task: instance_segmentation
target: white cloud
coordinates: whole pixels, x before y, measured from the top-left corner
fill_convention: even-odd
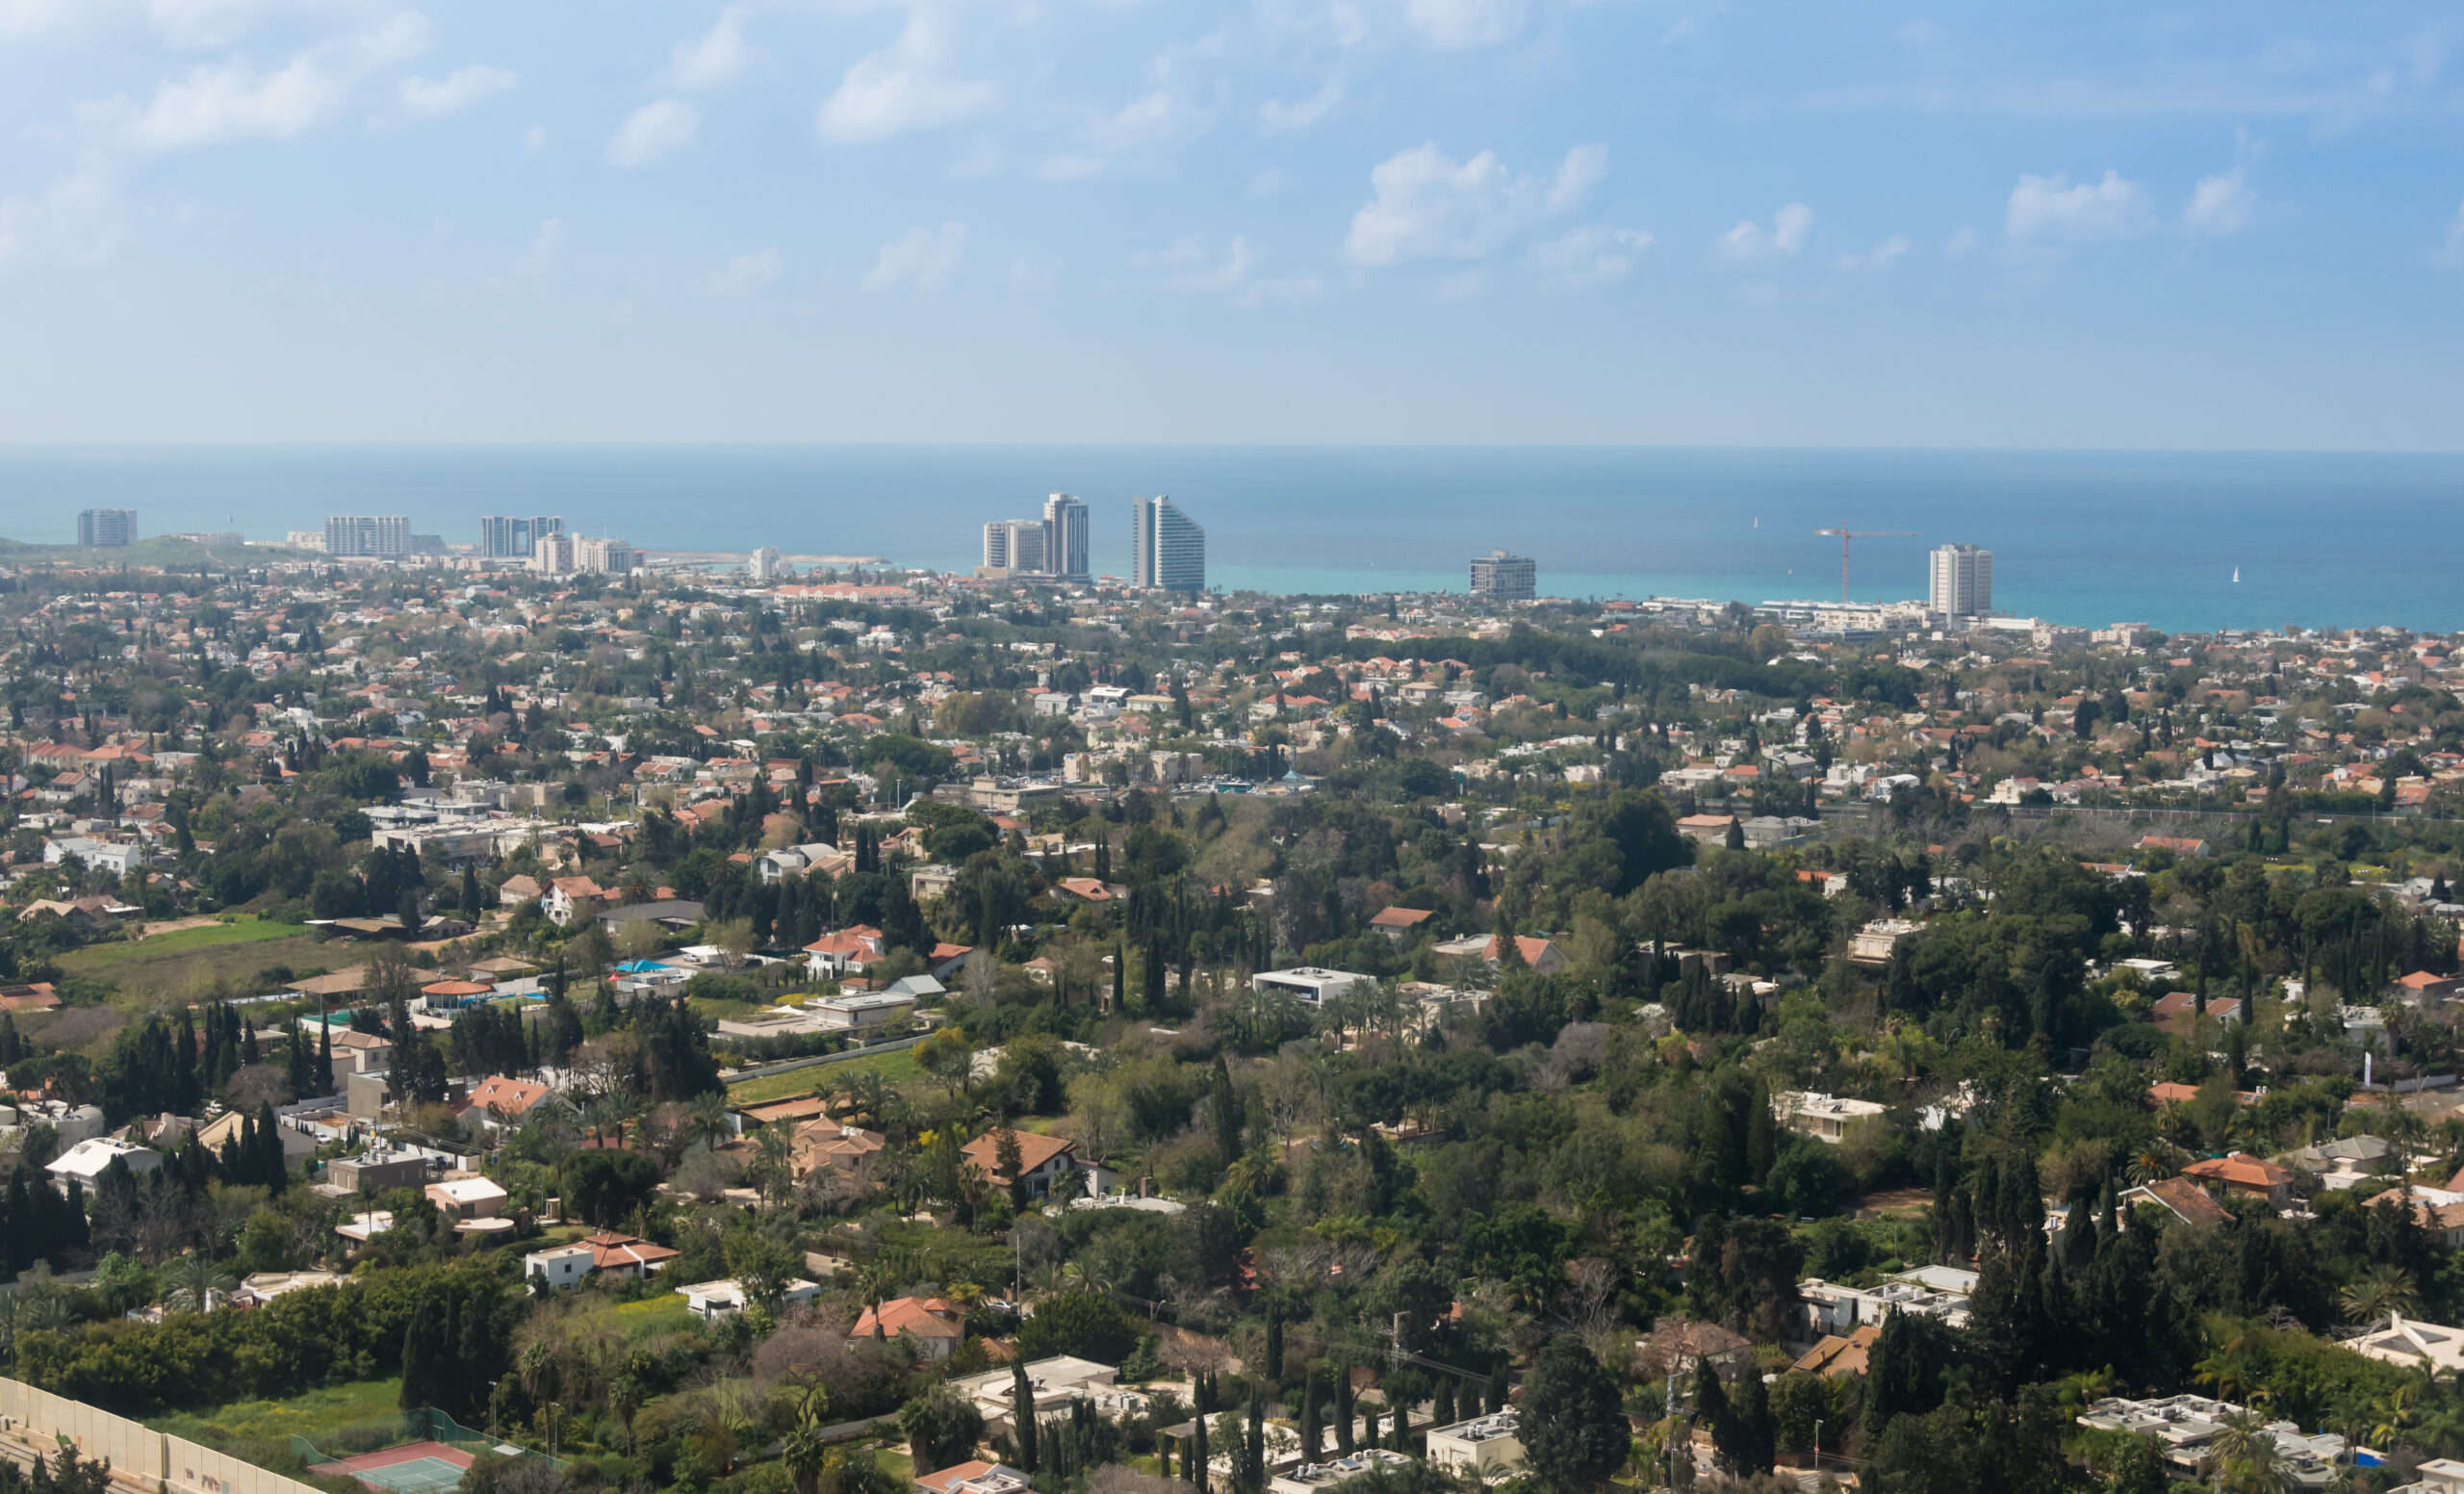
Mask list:
[[[107,153],[89,148],[74,170],[54,180],[38,198],[0,197],[0,266],[18,253],[33,249],[38,240],[65,258],[94,262],[109,258],[120,243],[120,229],[108,211],[116,195]]]
[[[696,136],[701,118],[696,108],[673,99],[659,99],[635,110],[612,137],[606,148],[606,160],[621,168],[634,168],[654,163],[688,145]]]
[[[1557,238],[1534,243],[1527,254],[1527,263],[1546,289],[1567,292],[1578,292],[1611,284],[1630,274],[1655,240],[1650,232],[1594,225],[1578,228]]]
[[[862,287],[870,292],[911,285],[919,290],[937,290],[954,268],[968,237],[965,225],[949,221],[937,230],[918,226],[881,246],[874,269],[863,278]]]
[[[1570,151],[1553,182],[1546,202],[1546,211],[1552,215],[1567,212],[1579,205],[1607,175],[1607,150],[1604,144],[1579,144]]]
[[[1921,17],[1907,21],[1896,29],[1895,35],[1900,41],[1911,46],[1927,46],[1943,39],[1942,29],[1930,20]]]
[[[568,232],[568,225],[561,218],[549,218],[538,226],[530,249],[515,263],[516,273],[526,277],[535,277],[549,273],[557,265]]]
[[[743,22],[747,7],[741,4],[727,5],[708,33],[677,43],[672,52],[667,75],[677,89],[699,90],[724,86],[741,76],[752,61],[753,53],[743,35]]]
[[[706,294],[723,296],[748,296],[762,290],[776,280],[783,267],[782,255],[776,249],[764,249],[732,257],[726,267],[710,277],[703,286]]]
[[[2451,268],[2464,267],[2464,205],[2460,205],[2450,222],[2443,246],[2433,257],[2435,262]]]
[[[1912,245],[1905,235],[1893,234],[1878,244],[1866,254],[1842,256],[1838,262],[1839,268],[1846,270],[1881,270],[1910,251]]]
[[[152,100],[141,110],[124,96],[79,106],[78,114],[87,123],[106,128],[124,147],[151,151],[175,151],[247,141],[282,140],[298,135],[332,116],[353,87],[370,73],[425,50],[427,22],[415,13],[403,13],[366,32],[300,52],[275,71],[261,73],[245,60],[195,66],[181,80],[160,84]]]
[[[949,49],[940,24],[920,10],[911,15],[893,46],[868,54],[850,66],[834,92],[821,105],[816,121],[817,135],[826,142],[846,144],[876,142],[911,131],[943,127],[968,119],[991,106],[998,93],[991,82],[954,77],[947,70]]]
[[[286,14],[311,19],[321,13],[364,13],[372,6],[352,0],[0,0],[0,39],[47,38],[82,31],[89,35],[132,21],[150,28],[162,44],[179,51],[226,47],[266,22]]]
[[[1292,103],[1277,99],[1267,100],[1259,109],[1261,133],[1273,134],[1304,129],[1322,120],[1342,101],[1344,94],[1340,80],[1330,78],[1313,97]]]
[[[1527,15],[1526,0],[1405,0],[1406,22],[1429,44],[1441,49],[1457,50],[1494,45],[1514,39],[1525,27]]]
[[[1803,203],[1790,203],[1777,210],[1768,231],[1751,219],[1740,221],[1718,240],[1720,254],[1736,262],[1777,255],[1794,255],[1800,252],[1809,239],[1814,214]]]
[[[1605,151],[1590,144],[1574,148],[1546,189],[1529,176],[1513,173],[1488,150],[1457,165],[1432,142],[1399,152],[1372,169],[1373,197],[1354,216],[1346,241],[1345,257],[1358,266],[1388,266],[1418,259],[1476,260],[1490,255],[1543,216],[1559,212],[1581,198],[1605,171]]]
[[[1945,257],[1960,258],[1974,250],[1980,241],[1979,233],[1972,226],[1963,226],[1954,232],[1944,246]]]
[[[2146,232],[2155,221],[2143,190],[2110,168],[2099,183],[2071,183],[2064,172],[2047,177],[2023,173],[2011,194],[2006,213],[2006,231],[2013,240],[2056,239],[2078,243],[2129,238]]]
[[[1202,236],[1193,235],[1180,239],[1161,251],[1134,256],[1131,263],[1136,270],[1152,276],[1155,289],[1183,295],[1226,294],[1243,288],[1255,266],[1255,257],[1244,236],[1234,236],[1219,257],[1213,252]]]
[[[2257,200],[2256,193],[2246,185],[2244,169],[2238,167],[2200,179],[2194,189],[2183,213],[2184,229],[2194,234],[2217,236],[2231,235],[2248,226],[2254,217]]]
[[[441,80],[432,81],[415,76],[403,79],[398,92],[405,107],[414,114],[431,117],[450,115],[482,99],[516,87],[518,75],[508,70],[483,64],[474,64],[459,68]]]

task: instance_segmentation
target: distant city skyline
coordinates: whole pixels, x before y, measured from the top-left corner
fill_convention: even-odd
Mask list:
[[[952,12],[929,0],[834,8],[704,0],[591,12],[456,0],[13,0],[0,20],[0,441],[1559,443],[2008,448],[2456,449],[2464,288],[2464,74],[2453,8],[2410,0],[2359,9],[2186,0],[2156,21],[2136,5],[1734,7],[1715,0],[1345,0]]]

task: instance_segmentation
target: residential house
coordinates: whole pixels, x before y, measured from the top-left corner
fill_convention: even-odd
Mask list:
[[[594,1271],[644,1278],[662,1270],[680,1253],[673,1249],[654,1244],[630,1235],[610,1231],[602,1231],[585,1237],[577,1244],[592,1249]]]
[[[325,1181],[330,1187],[351,1192],[381,1192],[406,1188],[424,1188],[431,1170],[429,1159],[417,1151],[400,1151],[379,1146],[354,1157],[336,1158],[325,1166]]]
[[[1029,1132],[1010,1132],[998,1127],[971,1140],[961,1149],[963,1159],[981,1169],[994,1187],[1007,1189],[1013,1180],[1001,1164],[999,1153],[1004,1135],[1015,1135],[1021,1173],[1029,1198],[1046,1197],[1056,1179],[1076,1166],[1075,1143],[1069,1140]]]
[[[2408,1195],[2412,1202],[2416,1223],[2449,1249],[2464,1247],[2464,1192],[2416,1186],[2410,1189],[2392,1188],[2364,1201],[2371,1206],[2400,1206]]]
[[[2161,1178],[2127,1190],[2119,1196],[2119,1202],[2125,1212],[2137,1205],[2147,1204],[2163,1209],[2182,1224],[2199,1226],[2210,1226],[2230,1222],[2231,1214],[2194,1181],[2181,1177]]]
[[[732,1277],[674,1288],[676,1294],[685,1297],[687,1310],[706,1321],[739,1314],[752,1301],[744,1290]],[[796,1277],[787,1283],[781,1297],[782,1305],[795,1305],[809,1301],[820,1290],[817,1283]]]
[[[1396,905],[1382,910],[1372,917],[1369,925],[1390,940],[1399,942],[1408,938],[1411,933],[1435,915],[1435,911],[1406,908]]]
[[[2155,1002],[2152,1012],[2159,1024],[2177,1036],[2189,1036],[2192,1028],[2200,1016],[2200,997],[2193,992],[2173,992]],[[2245,1004],[2240,998],[2219,996],[2207,999],[2204,1005],[2204,1017],[2223,1024],[2243,1022],[2246,1015]]]
[[[538,901],[544,891],[537,880],[526,874],[515,874],[505,879],[498,889],[498,900],[500,907],[515,909]]]
[[[821,1030],[863,1032],[882,1029],[908,1016],[918,1005],[916,996],[903,992],[885,992],[814,998],[806,1007],[819,1017]]]
[[[1881,1334],[1880,1323],[1865,1323],[1843,1335],[1827,1334],[1790,1366],[1794,1370],[1828,1377],[1867,1374],[1872,1353]]]
[[[1678,828],[1681,835],[1700,843],[1724,846],[1731,828],[1736,824],[1735,816],[1728,814],[1698,813],[1682,816],[1678,821]]]
[[[2275,1159],[2286,1167],[2317,1174],[2324,1188],[2343,1190],[2365,1181],[2385,1181],[2387,1169],[2381,1167],[2394,1152],[2393,1145],[2381,1137],[2364,1134],[2297,1149]]]
[[[1886,1115],[1887,1107],[1876,1102],[1836,1096],[1815,1092],[1784,1092],[1770,1097],[1774,1117],[1785,1128],[1833,1145],[1843,1142],[1849,1129],[1860,1121],[1876,1119]]]
[[[1029,1494],[1032,1476],[1007,1465],[980,1460],[970,1460],[930,1473],[915,1476],[911,1481],[920,1494]]]
[[[1525,966],[1535,974],[1548,975],[1561,970],[1567,963],[1565,956],[1553,940],[1544,937],[1517,936],[1514,940],[1516,952]],[[1435,953],[1443,957],[1478,959],[1495,967],[1501,963],[1504,950],[1504,936],[1492,934],[1444,941],[1433,946]]]
[[[2387,1325],[2344,1342],[2343,1347],[2363,1355],[2439,1377],[2464,1371],[2464,1330],[2405,1318],[2401,1313],[2391,1313]]]
[[[1365,1448],[1325,1462],[1302,1462],[1290,1469],[1270,1476],[1267,1494],[1323,1494],[1376,1472],[1396,1480],[1414,1467],[1413,1458],[1386,1448]]]
[[[224,1147],[240,1139],[252,1117],[238,1110],[230,1110],[197,1129],[198,1140],[216,1156],[221,1155]],[[276,1120],[275,1130],[287,1167],[296,1168],[314,1154],[318,1145],[314,1137],[299,1129]]]
[[[2288,1204],[2291,1170],[2245,1153],[2235,1152],[2223,1158],[2203,1159],[2183,1168],[2183,1174],[2222,1193],[2265,1198],[2272,1207],[2283,1208]]]
[[[1117,1387],[1117,1368],[1065,1354],[1025,1364],[1029,1390],[1039,1421],[1065,1413],[1074,1403],[1085,1401],[1109,1417],[1144,1408],[1144,1396]],[[948,1383],[962,1398],[973,1401],[989,1435],[1010,1431],[1014,1408],[1014,1371],[1008,1367],[957,1378]]]
[[[79,1183],[90,1198],[104,1172],[116,1162],[122,1164],[131,1174],[144,1175],[162,1165],[162,1155],[146,1146],[116,1138],[96,1136],[77,1143],[44,1167],[57,1185],[64,1191],[69,1182]]]
[[[1920,925],[1907,919],[1884,919],[1867,923],[1850,937],[1848,958],[1852,963],[1877,966],[1886,965],[1901,944],[1920,931]]]
[[[2174,1478],[2196,1483],[2207,1474],[2216,1438],[2245,1414],[2244,1406],[2192,1395],[2145,1401],[2110,1397],[2092,1403],[2076,1420],[2080,1425],[2102,1430],[2133,1433],[2156,1439]],[[2276,1420],[2260,1428],[2273,1439],[2279,1476],[2293,1489],[2323,1489],[2337,1477],[2348,1448],[2343,1438],[2328,1433],[2305,1434],[2297,1423]]]
[[[1259,992],[1279,992],[1292,996],[1305,1005],[1316,1006],[1332,997],[1342,995],[1356,986],[1376,984],[1373,977],[1313,966],[1297,966],[1286,969],[1262,972],[1252,975],[1252,990]]]
[[[1726,1378],[1743,1372],[1751,1365],[1752,1342],[1713,1322],[1673,1317],[1662,1321],[1650,1336],[1635,1343],[1643,1371],[1654,1378],[1673,1373],[1681,1380],[1692,1375],[1698,1363],[1707,1360]]]
[[[561,927],[572,927],[604,902],[609,894],[585,874],[552,879],[541,899],[543,911],[551,921]]]
[[[540,1294],[575,1289],[594,1272],[596,1252],[590,1246],[576,1243],[526,1254],[524,1258],[524,1275],[531,1290]]]
[[[1518,1409],[1510,1404],[1498,1411],[1428,1430],[1425,1436],[1427,1460],[1457,1476],[1488,1482],[1522,1469],[1526,1455],[1519,1435]]]
[[[886,950],[881,930],[868,925],[856,925],[825,936],[804,947],[808,974],[815,979],[836,979],[849,975],[861,975],[886,956]]]
[[[546,1085],[502,1075],[490,1075],[472,1091],[460,1115],[465,1126],[478,1125],[493,1129],[519,1125],[544,1105],[561,1102]]]
[[[875,1158],[886,1147],[885,1134],[825,1119],[806,1122],[795,1130],[791,1167],[795,1176],[800,1179],[817,1171],[838,1172],[860,1180],[870,1179]]]
[[[510,1196],[502,1186],[483,1176],[468,1175],[428,1184],[423,1192],[441,1217],[456,1221],[472,1221],[496,1218]]]
[[[964,1337],[964,1311],[957,1304],[939,1298],[902,1297],[864,1309],[847,1335],[851,1345],[869,1339],[905,1339],[920,1360],[936,1363],[951,1356]]]

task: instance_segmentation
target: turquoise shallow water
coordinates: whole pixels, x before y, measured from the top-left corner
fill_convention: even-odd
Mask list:
[[[1536,558],[1545,593],[1576,596],[1836,597],[1838,542],[1813,533],[1822,527],[1921,531],[1858,542],[1853,592],[1861,601],[1922,595],[1926,549],[1957,539],[1994,550],[1997,607],[2077,624],[2143,621],[2168,630],[2393,624],[2442,631],[2464,628],[2464,455],[1623,449],[965,447],[173,447],[0,449],[0,535],[36,542],[72,540],[79,507],[136,506],[143,534],[235,527],[256,539],[320,526],[327,512],[407,512],[414,530],[469,542],[483,513],[562,512],[572,529],[669,546],[883,555],[903,564],[970,567],[985,520],[1036,515],[1046,491],[1068,490],[1092,505],[1094,568],[1127,572],[1130,496],[1165,491],[1209,531],[1210,580],[1220,586],[1312,592],[1463,587],[1469,555],[1502,547]]]

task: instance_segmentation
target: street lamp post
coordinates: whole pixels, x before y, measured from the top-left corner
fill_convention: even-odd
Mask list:
[[[1822,1419],[1816,1418],[1813,1423],[1813,1454],[1817,1480],[1819,1480],[1821,1469],[1820,1441],[1820,1430],[1823,1424]]]

